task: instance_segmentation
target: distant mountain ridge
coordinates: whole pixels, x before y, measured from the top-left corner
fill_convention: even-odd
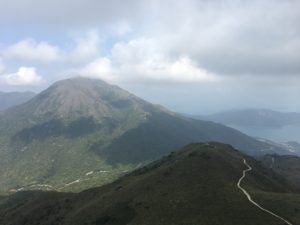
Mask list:
[[[57,82],[27,102],[4,111],[0,116],[0,171],[0,191],[14,191],[40,187],[41,188],[76,191],[109,182],[125,172],[134,168],[139,165],[156,159],[182,146],[192,142],[207,141],[217,141],[231,144],[242,151],[257,155],[267,153],[285,153],[283,149],[256,140],[238,131],[216,123],[196,120],[183,117],[162,107],[151,104],[116,86],[108,84],[100,80],[81,78],[73,78]]]
[[[0,110],[4,110],[10,107],[18,105],[23,103],[27,101],[36,95],[34,92],[26,91],[28,92],[0,92]]]
[[[251,126],[272,127],[281,127],[289,125],[293,125],[297,124],[300,125],[300,113],[294,112],[279,112],[271,110],[263,109],[242,109],[240,110],[233,110],[214,114],[202,117],[208,120],[219,122],[224,124],[228,124],[242,126]]]
[[[233,110],[214,114],[205,116],[192,116],[192,118],[196,118],[211,121],[217,122],[228,126],[238,130],[250,136],[262,138],[269,139],[276,142],[286,142],[293,141],[300,142],[300,113],[296,112],[279,112],[271,110],[263,109],[242,109],[240,110]]]

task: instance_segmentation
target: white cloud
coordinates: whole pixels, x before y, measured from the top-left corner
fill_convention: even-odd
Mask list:
[[[13,55],[26,60],[34,59],[38,61],[52,61],[68,64],[82,64],[105,55],[99,51],[99,32],[95,31],[81,32],[91,27],[99,27],[103,36],[108,35],[108,41],[104,45],[105,52],[109,50],[114,41],[122,39],[126,41],[131,35],[136,40],[131,43],[119,43],[120,47],[135,48],[139,45],[143,47],[142,36],[152,40],[155,52],[162,52],[167,59],[172,58],[173,63],[184,55],[196,62],[199,67],[220,75],[238,75],[251,74],[257,76],[291,74],[299,73],[300,67],[298,62],[300,57],[299,44],[299,36],[300,32],[298,24],[300,19],[299,2],[293,1],[268,0],[264,1],[255,0],[247,2],[236,0],[226,0],[221,2],[189,0],[177,2],[167,0],[162,2],[157,0],[149,1],[132,1],[116,4],[117,1],[99,1],[89,4],[82,0],[77,1],[70,4],[71,0],[61,1],[56,0],[39,2],[32,0],[26,3],[14,4],[16,0],[12,0],[0,9],[0,21],[13,21],[14,18],[22,21],[30,18],[37,22],[41,22],[46,28],[57,28],[56,33],[62,30],[86,33],[67,43],[71,45],[66,49],[44,42],[36,41],[23,51],[13,51]],[[70,14],[66,15],[63,9],[69,4]],[[135,50],[134,54],[144,54],[145,49]],[[14,45],[17,45],[24,42],[24,40]],[[39,49],[48,49],[43,52]],[[152,51],[149,47],[146,51]],[[31,23],[27,22],[29,28]],[[114,57],[113,53],[109,58]],[[134,42],[139,39],[139,43]],[[115,59],[110,59],[115,63]]]
[[[117,83],[120,78],[116,73],[115,69],[112,67],[111,60],[105,57],[100,57],[102,58],[95,59],[95,60],[91,62],[83,68],[76,70],[75,69],[75,73],[79,73],[80,75],[89,77],[94,78],[99,78],[107,81],[113,83]]]
[[[159,59],[162,58],[162,54],[163,49],[159,47],[159,43],[155,42],[154,40],[149,38],[141,37],[142,38],[133,39],[127,42],[120,42],[115,44],[111,50],[111,57],[114,62],[118,64],[140,64],[147,60]]]
[[[46,42],[36,42],[35,40],[31,39],[26,39],[9,46],[3,50],[3,57],[10,59],[17,59],[27,61],[36,61],[48,63],[60,60],[62,56],[60,55],[62,54],[60,49],[56,46],[51,45]]]
[[[112,49],[111,53],[106,57],[100,57],[93,61],[83,68],[76,71],[83,76],[95,77],[103,79],[109,82],[117,83],[124,82],[145,82],[149,83],[153,82],[176,83],[183,83],[206,82],[216,81],[218,77],[202,68],[199,68],[195,62],[187,56],[182,56],[174,58],[170,58],[160,51],[152,40],[142,38],[140,39],[132,40],[127,43],[117,43]]]
[[[48,43],[44,41],[39,42],[33,39],[26,39],[5,47],[1,48],[0,56],[10,61],[19,60],[23,62],[46,63],[85,63],[90,60],[97,57],[99,53],[99,47],[100,39],[98,34],[96,30],[90,30],[84,35],[80,35],[72,37],[71,44],[66,48],[65,48]]]
[[[129,80],[153,82],[203,82],[214,81],[218,78],[204,69],[197,66],[195,62],[190,57],[181,55],[174,57],[169,57],[159,43],[152,39],[142,38],[138,39],[132,40],[127,43],[118,43],[113,47],[111,55],[113,65],[114,65],[118,68],[118,72],[125,78],[129,79]]]
[[[66,53],[66,57],[65,61],[78,62],[86,61],[97,56],[99,53],[99,47],[100,39],[98,34],[96,30],[91,30],[87,32],[87,33],[84,37],[76,38],[75,39],[75,45],[73,49],[68,53]]]
[[[172,62],[168,61],[159,61],[155,62],[155,61],[149,63],[147,62],[138,69],[140,74],[146,73],[143,75],[141,75],[143,80],[143,76],[149,80],[161,82],[161,81],[166,82],[194,83],[195,82],[208,82],[217,80],[217,76],[212,74],[205,70],[196,66],[195,62],[194,62],[188,57],[182,57]]]
[[[1,75],[1,81],[9,85],[20,86],[33,85],[37,85],[41,84],[43,78],[36,73],[36,68],[32,67],[20,67],[16,73],[7,74]]]

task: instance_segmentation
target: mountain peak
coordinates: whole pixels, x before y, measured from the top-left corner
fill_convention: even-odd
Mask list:
[[[41,94],[45,95],[50,94],[64,94],[64,98],[69,98],[78,97],[78,95],[93,98],[99,98],[101,99],[107,97],[107,95],[116,95],[120,97],[127,97],[131,95],[131,94],[124,90],[114,85],[111,85],[102,80],[98,79],[93,79],[81,77],[74,77],[76,78],[71,78],[59,81],[56,82],[43,92]],[[80,99],[77,100],[80,101]]]
[[[146,102],[140,99],[115,85],[111,85],[99,79],[92,79],[80,77],[68,79],[56,82],[47,89],[39,94],[27,104],[22,106],[27,108],[26,111],[31,112],[32,115],[39,118],[45,116],[50,117],[55,119],[60,118],[71,120],[82,117],[92,117],[97,120],[101,120],[105,117],[110,117],[120,111],[132,108],[138,108],[142,109]]]
[[[80,87],[82,88],[86,86],[90,87],[91,86],[101,85],[104,86],[113,86],[100,79],[98,79],[88,78],[79,76],[77,77],[68,78],[66,79],[57,81],[53,83],[50,87],[52,86],[56,87],[63,86],[67,86]]]

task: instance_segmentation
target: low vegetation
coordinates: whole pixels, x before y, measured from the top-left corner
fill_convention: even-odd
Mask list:
[[[254,197],[258,202],[290,220],[295,224],[299,224],[300,218],[299,209],[300,193],[283,178],[262,165],[257,161],[242,154],[230,146],[217,143],[205,143],[203,144],[190,144],[180,151],[172,153],[157,161],[140,168],[105,186],[84,191],[77,194],[48,192],[21,192],[2,200],[0,211],[0,224],[11,225],[21,224],[26,225],[46,225],[50,224],[65,225],[121,225],[125,224],[132,225],[150,224],[163,225],[230,225],[234,224],[253,225],[263,225],[267,224],[282,225],[281,221],[261,211],[248,202],[246,198],[236,186],[237,182],[245,168],[243,161],[245,157],[254,169],[247,176],[243,185]]]

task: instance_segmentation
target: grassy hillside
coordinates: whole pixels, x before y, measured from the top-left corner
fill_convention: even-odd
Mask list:
[[[14,195],[7,200],[3,200],[0,209],[0,224],[11,225],[17,224],[44,225],[52,224],[63,225],[87,225],[91,224],[104,225],[142,225],[146,224],[167,225],[228,225],[242,224],[247,225],[261,225],[265,224],[282,225],[277,219],[261,211],[249,203],[246,198],[235,185],[245,169],[242,159],[246,157],[248,162],[253,168],[253,172],[248,174],[243,186],[249,190],[262,205],[269,207],[277,213],[287,218],[295,224],[299,224],[300,196],[294,188],[287,183],[287,181],[253,159],[245,156],[227,145],[215,143],[209,144],[191,144],[176,153],[172,153],[158,161],[136,170],[112,183],[99,188],[92,189],[76,194],[48,192],[21,192]]]
[[[216,141],[230,144],[243,151],[255,155],[262,154],[265,152],[269,152],[269,145],[258,141],[235,130],[216,123],[189,119],[174,116],[166,113],[154,112],[148,118],[148,120],[137,127],[129,130],[119,137],[102,151],[97,151],[97,145],[93,146],[93,150],[106,157],[109,162],[114,163],[130,163],[139,162],[148,159],[156,159],[180,147],[192,142],[207,141]]]
[[[300,188],[300,157],[288,155],[283,156],[275,155],[267,155],[265,156],[260,158],[261,162],[267,167],[271,169],[275,172],[283,176],[287,179],[288,179],[290,183],[292,183],[299,188]]]

